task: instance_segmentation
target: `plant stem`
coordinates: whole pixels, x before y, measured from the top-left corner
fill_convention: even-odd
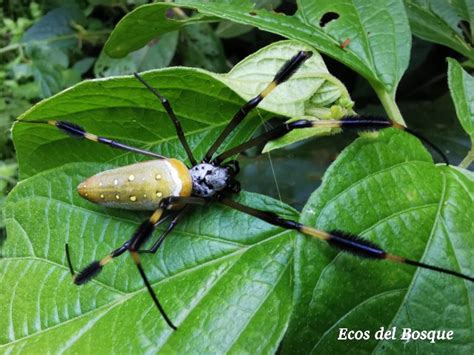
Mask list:
[[[13,50],[16,50],[22,46],[19,44],[11,44],[5,47],[1,48],[0,49],[0,54]]]
[[[392,96],[378,83],[370,82],[383,106],[389,118],[394,121],[405,126],[406,124],[396,103]]]
[[[474,148],[473,146],[466,156],[461,162],[459,165],[460,168],[462,168],[466,169],[471,165],[474,160]]]
[[[72,33],[74,34],[62,35],[48,39],[42,40],[33,41],[33,43],[38,44],[49,44],[58,41],[70,39],[79,38],[78,33]],[[86,32],[82,35],[82,39],[87,39],[94,38],[107,35],[111,33],[111,30],[101,30],[97,31],[91,32]],[[7,46],[0,49],[0,54],[13,50],[17,50],[21,51],[24,46],[29,43],[18,43],[16,44],[11,44]]]

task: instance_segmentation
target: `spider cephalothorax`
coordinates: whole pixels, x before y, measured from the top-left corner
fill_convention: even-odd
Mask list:
[[[215,196],[219,193],[227,191],[234,192],[238,192],[240,184],[233,179],[238,172],[238,164],[217,166],[210,163],[201,163],[191,168],[190,172],[192,180],[192,193],[194,196],[205,197],[210,197]]]

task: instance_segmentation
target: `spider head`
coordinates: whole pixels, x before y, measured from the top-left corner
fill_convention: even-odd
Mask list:
[[[237,161],[233,161],[219,167],[209,163],[201,163],[191,168],[190,171],[193,183],[193,195],[201,197],[211,197],[216,195],[217,193],[226,191],[231,192],[236,192],[240,191],[240,184],[235,180],[235,176],[239,171],[239,167]]]

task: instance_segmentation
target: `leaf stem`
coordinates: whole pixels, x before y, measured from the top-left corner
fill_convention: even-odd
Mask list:
[[[4,53],[9,51],[16,50],[21,47],[21,44],[11,44],[5,47],[1,48],[0,49],[0,54]]]
[[[373,87],[387,114],[390,119],[402,125],[407,126],[398,107],[393,97],[380,85],[371,81],[370,82],[371,86]]]
[[[100,30],[96,31],[92,31],[88,32],[87,31],[82,34],[75,33],[71,34],[57,36],[52,38],[41,40],[36,40],[31,42],[11,44],[7,46],[0,49],[0,54],[2,54],[9,51],[16,50],[22,51],[23,47],[31,43],[42,45],[40,44],[50,44],[59,41],[70,39],[76,39],[74,38],[85,40],[83,39],[90,40],[103,36],[105,37],[111,33],[111,30]]]
[[[458,166],[461,168],[466,169],[471,165],[474,160],[474,148],[473,146],[466,156],[461,162]]]

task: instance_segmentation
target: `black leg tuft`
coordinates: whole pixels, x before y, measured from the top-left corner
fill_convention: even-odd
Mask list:
[[[70,122],[62,121],[56,121],[56,126],[58,129],[72,137],[77,138],[83,138],[85,133],[85,130],[80,126],[76,124]]]
[[[386,252],[373,242],[364,239],[357,235],[341,231],[335,230],[328,233],[330,237],[328,238],[327,242],[332,246],[338,249],[352,254],[360,257],[374,259],[385,259]]]
[[[101,265],[99,261],[94,261],[86,267],[74,277],[74,283],[77,285],[81,285],[86,283],[92,279],[94,277],[99,274],[102,269],[103,266]]]

